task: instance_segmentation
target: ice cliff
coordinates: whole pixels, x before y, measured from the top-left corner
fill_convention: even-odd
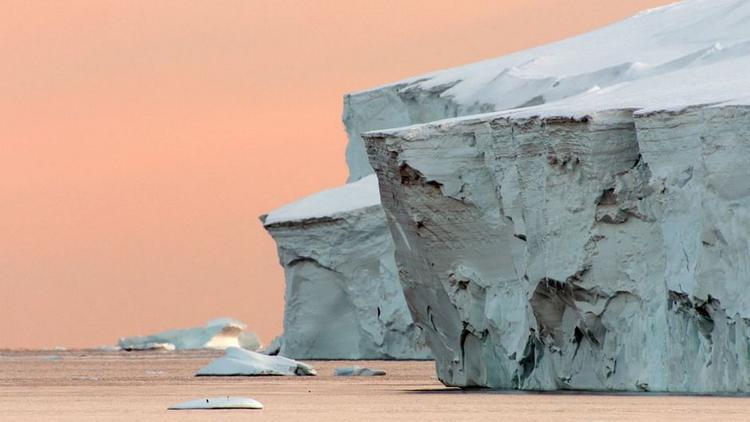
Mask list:
[[[299,359],[403,359],[426,358],[429,353],[412,320],[402,293],[394,259],[394,248],[380,202],[377,179],[372,175],[350,184],[318,193],[281,208],[262,218],[264,225],[277,244],[280,261],[284,268],[286,283],[283,339],[278,354]]]
[[[406,124],[491,110],[495,112],[365,133],[365,144],[350,138],[349,156],[353,181],[375,168],[388,225],[395,243],[395,257],[409,310],[436,357],[439,378],[448,385],[544,390],[567,389],[720,393],[750,392],[750,297],[744,292],[750,280],[750,70],[750,1],[692,0],[649,11],[589,34],[493,60],[423,76],[346,97],[345,121],[352,136],[391,122]]]

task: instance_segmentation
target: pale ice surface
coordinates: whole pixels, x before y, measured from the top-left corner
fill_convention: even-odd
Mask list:
[[[225,355],[214,360],[197,372],[195,376],[253,376],[276,375],[316,375],[315,369],[311,366],[298,361],[280,356],[270,356],[236,347],[230,347],[225,350]]]
[[[351,367],[344,367],[336,368],[334,374],[337,376],[385,376],[386,372],[382,370],[372,369],[355,365]]]
[[[229,396],[225,397],[203,398],[184,402],[169,407],[169,410],[197,410],[202,409],[206,410],[217,409],[263,409],[263,404],[256,400],[245,397],[232,397]]]
[[[546,103],[584,93],[596,87],[601,88],[692,67],[697,67],[729,57],[745,55],[750,51],[750,26],[746,23],[750,14],[750,2],[743,0],[690,0],[640,13],[632,17],[601,29],[568,39],[493,59],[410,78],[390,85],[409,85],[410,89],[419,88],[425,90],[441,86],[451,85],[440,94],[462,104],[485,103],[494,105],[496,110],[516,108],[532,102],[535,97]]]
[[[595,111],[627,107],[652,111],[712,103],[748,104],[750,80],[747,71],[750,52],[750,2],[743,0],[691,0],[651,10],[598,30],[565,40],[493,59],[418,76],[373,89],[349,94],[345,99],[344,119],[349,137],[347,159],[350,169],[350,180],[356,180],[371,172],[360,135],[364,132],[477,114],[522,109],[521,114],[568,116]],[[689,85],[689,91],[678,87]]]
[[[123,337],[118,342],[118,346],[124,350],[176,350],[209,348],[210,349],[223,349],[233,346],[242,346],[255,349],[260,348],[260,342],[257,336],[253,333],[244,332],[246,325],[239,321],[229,318],[220,318],[208,322],[205,326],[182,329],[174,329],[146,336]]]
[[[291,204],[282,207],[269,213],[264,220],[264,225],[268,226],[277,223],[295,221],[331,216],[363,208],[379,205],[380,201],[377,178],[372,175],[353,183],[313,194]]]
[[[455,126],[491,121],[499,118],[518,119],[563,117],[564,118],[581,119],[601,111],[622,110],[630,110],[638,116],[656,112],[678,112],[694,106],[715,107],[738,105],[750,105],[750,70],[750,55],[739,57],[733,57],[697,68],[690,68],[652,77],[615,85],[604,89],[598,89],[559,101],[543,105],[446,119],[404,127],[366,132],[367,136],[383,136],[396,135],[406,139],[421,137],[425,133],[435,130],[449,130]],[[750,42],[746,48],[750,54]]]

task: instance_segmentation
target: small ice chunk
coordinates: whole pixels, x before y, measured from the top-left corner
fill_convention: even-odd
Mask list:
[[[249,332],[244,332],[239,335],[238,342],[240,347],[247,350],[257,350],[261,348],[261,342],[259,337],[255,333]]]
[[[226,348],[225,355],[214,360],[197,372],[195,376],[252,376],[275,375],[318,375],[313,367],[304,363],[280,356],[270,356],[236,347]]]
[[[279,355],[283,344],[283,337],[277,336],[265,347],[258,352],[267,355]]]
[[[188,401],[174,405],[168,408],[168,410],[180,410],[203,409],[263,409],[263,404],[256,400],[245,397],[231,397],[227,396],[225,397],[205,398]]]
[[[354,366],[350,367],[343,367],[335,369],[335,376],[382,376],[386,375],[386,372],[382,370],[377,370],[359,366]]]

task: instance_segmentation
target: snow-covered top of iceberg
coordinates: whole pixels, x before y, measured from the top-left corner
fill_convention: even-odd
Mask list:
[[[211,362],[196,373],[197,376],[236,376],[240,375],[249,376],[278,375],[316,375],[315,369],[311,366],[298,361],[280,356],[270,356],[236,347],[226,348],[225,355]]]
[[[380,201],[377,178],[374,174],[363,178],[358,181],[311,195],[273,211],[266,216],[263,222],[265,226],[283,222],[298,221],[315,218],[329,217],[334,215],[372,206],[379,205]]]
[[[212,348],[213,349],[223,349],[233,346],[239,346],[243,343],[260,347],[259,342],[254,334],[242,332],[246,329],[245,323],[229,318],[220,318],[208,322],[206,326],[181,329],[169,330],[151,335],[120,338],[117,345],[124,350],[143,350],[160,349],[171,350]]]
[[[500,118],[521,119],[537,117],[546,118],[564,118],[579,119],[602,111],[617,110],[632,110],[637,116],[659,111],[675,112],[694,106],[716,107],[721,106],[750,106],[750,73],[745,69],[750,69],[750,55],[744,57],[734,58],[697,68],[689,68],[653,77],[616,85],[603,89],[597,89],[563,100],[538,106],[513,109],[496,112],[458,117],[405,127],[366,132],[365,137],[396,136],[406,139],[428,136],[434,130],[448,130],[452,127],[465,124],[485,122]]]
[[[688,0],[667,6],[650,10],[604,28],[572,38],[494,59],[416,77],[394,83],[402,90],[422,89],[429,90],[441,87],[451,87],[439,94],[461,104],[491,104],[497,111],[551,103],[577,96],[602,91],[642,79],[665,76],[677,71],[701,67],[750,55],[750,2],[743,0]],[[715,75],[705,72],[706,82],[722,85],[718,79],[726,75]],[[737,62],[733,75],[746,71]],[[725,84],[715,89],[727,89]]]

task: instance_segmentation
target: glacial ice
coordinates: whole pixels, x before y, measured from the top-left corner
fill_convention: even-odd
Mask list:
[[[192,400],[174,405],[168,408],[168,410],[184,410],[215,409],[263,409],[263,404],[256,400],[244,397],[233,397],[227,396],[225,397],[205,398]]]
[[[353,183],[308,197],[271,213],[263,219],[265,227],[277,244],[280,261],[285,271],[286,284],[283,340],[280,345],[279,354],[300,359],[411,359],[428,358],[429,352],[412,322],[398,279],[393,253],[393,244],[380,203],[376,176],[372,175]]]
[[[420,76],[345,96],[343,118],[349,138],[346,155],[353,183],[377,171],[382,204],[338,213],[332,208],[306,219],[266,224],[279,245],[279,254],[287,275],[287,316],[293,328],[283,340],[313,344],[317,336],[303,337],[308,328],[324,327],[339,306],[320,306],[325,312],[303,311],[305,302],[340,296],[318,293],[353,285],[352,268],[362,267],[352,243],[377,238],[383,252],[395,248],[395,264],[379,265],[398,276],[419,337],[424,335],[437,362],[438,377],[448,385],[527,389],[571,389],[700,392],[750,392],[750,309],[742,289],[750,279],[749,246],[748,106],[750,102],[750,2],[742,0],[690,0],[643,13],[591,33],[503,57]],[[368,296],[364,292],[357,294],[370,308],[384,302],[381,295]],[[311,292],[312,280],[327,280],[328,287]],[[385,215],[392,239],[381,233]],[[357,329],[336,327],[348,337]],[[348,261],[357,263],[341,271],[337,266]],[[356,313],[343,306],[348,321]]]
[[[393,99],[393,86],[409,91],[410,111],[422,108],[420,93],[435,86],[451,86],[437,96],[431,96],[423,107],[431,110],[439,97],[458,108],[486,104],[499,111],[386,130],[371,131],[364,136],[370,163],[379,177],[382,202],[396,246],[395,254],[407,302],[435,357],[439,378],[448,385],[539,390],[569,389],[717,393],[750,392],[750,298],[744,293],[750,277],[750,66],[750,2],[724,0],[691,0],[644,14],[579,37],[491,61],[436,73],[352,96]],[[348,112],[361,116],[372,112],[366,107]]]
[[[258,376],[281,375],[317,375],[315,369],[311,366],[295,360],[280,356],[270,356],[236,347],[230,347],[225,350],[224,356],[217,358],[201,369],[196,374],[196,376]]]
[[[183,329],[174,329],[147,336],[124,337],[119,339],[118,346],[123,350],[133,351],[138,350],[175,350],[208,348],[213,349],[223,349],[233,346],[241,346],[252,350],[260,348],[260,341],[254,333],[245,332],[246,324],[230,318],[222,318],[210,321],[203,327],[198,327]]]
[[[344,120],[349,138],[347,157],[351,182],[372,173],[360,134],[367,131],[400,127],[448,118],[548,104],[586,94],[602,92],[636,80],[654,77],[747,55],[750,48],[747,20],[750,15],[750,2],[742,0],[689,0],[641,14],[595,31],[557,42],[489,60],[417,76],[373,89],[349,94],[344,97]],[[721,77],[706,73],[706,78],[694,86],[716,94],[714,87],[722,84]],[[684,93],[678,94],[690,105],[700,103]],[[747,77],[741,72],[735,72],[736,77]],[[744,64],[736,63],[737,69]]]

